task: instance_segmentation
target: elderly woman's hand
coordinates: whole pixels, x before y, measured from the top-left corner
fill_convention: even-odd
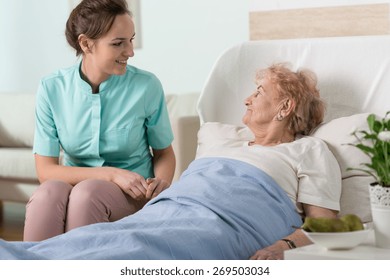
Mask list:
[[[285,257],[284,256],[283,254],[284,250],[288,249],[284,243],[284,241],[278,241],[273,244],[260,250],[256,251],[254,255],[249,259],[252,260],[281,260]]]

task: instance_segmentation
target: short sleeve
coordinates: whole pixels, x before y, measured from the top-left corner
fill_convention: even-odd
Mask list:
[[[33,153],[38,154],[43,156],[58,157],[60,153],[60,146],[56,126],[53,118],[52,109],[48,101],[47,96],[47,91],[44,85],[41,80],[37,93],[36,98],[36,104],[35,115],[36,117],[34,138]]]
[[[168,112],[165,100],[164,92],[161,84],[159,80],[153,75],[148,86],[148,91],[145,95],[145,110],[147,113],[146,125],[148,142],[151,147],[155,149],[163,149],[167,147],[172,143],[173,139],[173,134],[171,126]]]
[[[300,203],[309,204],[339,211],[340,209],[341,185],[341,171],[338,163],[336,159],[325,143],[319,139],[315,139],[313,144],[306,153],[302,154],[302,160],[298,166],[298,175],[299,181],[297,201]]]

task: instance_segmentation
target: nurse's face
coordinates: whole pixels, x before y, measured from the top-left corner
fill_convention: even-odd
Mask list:
[[[128,57],[134,57],[133,42],[135,34],[134,29],[134,24],[132,18],[127,14],[126,14],[116,16],[116,17],[110,30],[103,36],[93,42],[91,52],[86,54],[84,58],[89,67],[87,74],[92,74],[95,78],[98,77],[102,81],[106,80],[111,75],[121,75],[125,74]]]

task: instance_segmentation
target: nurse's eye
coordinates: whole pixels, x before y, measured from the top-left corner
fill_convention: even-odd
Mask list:
[[[114,43],[111,45],[118,47],[122,45],[124,43],[121,41],[119,42]]]

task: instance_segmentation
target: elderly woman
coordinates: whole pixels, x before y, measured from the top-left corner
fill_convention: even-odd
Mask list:
[[[295,202],[297,210],[302,216],[319,217],[335,217],[339,208],[339,202],[341,190],[341,183],[338,165],[324,144],[317,139],[301,136],[309,135],[312,130],[323,121],[325,108],[316,86],[316,79],[315,74],[307,70],[302,70],[295,73],[288,70],[285,65],[278,64],[258,73],[256,91],[245,102],[247,109],[243,121],[253,132],[256,138],[248,145],[270,146],[282,146],[273,150],[287,148],[282,152],[287,159],[283,159],[275,153],[277,160],[288,160],[283,163],[278,163],[278,168],[271,169],[269,175],[277,181],[281,180],[280,185]],[[296,232],[255,253],[250,259],[283,259],[283,251],[289,249],[309,244],[311,242],[298,229]],[[282,182],[282,177],[287,173],[291,173],[286,179],[291,181]],[[296,178],[292,178],[295,171]]]
[[[301,226],[303,217],[335,217],[338,210],[341,190],[340,170],[336,160],[323,141],[307,135],[323,120],[324,106],[319,97],[314,74],[306,70],[294,72],[284,65],[278,64],[258,72],[256,90],[244,101],[247,108],[243,121],[254,137],[249,141],[225,141],[223,145],[216,145],[198,157],[189,167],[177,182],[149,202],[137,213],[112,223],[99,223],[78,228],[41,242],[0,242],[0,258],[9,259],[248,259],[282,259],[284,250],[305,245],[310,243],[297,227]]]

